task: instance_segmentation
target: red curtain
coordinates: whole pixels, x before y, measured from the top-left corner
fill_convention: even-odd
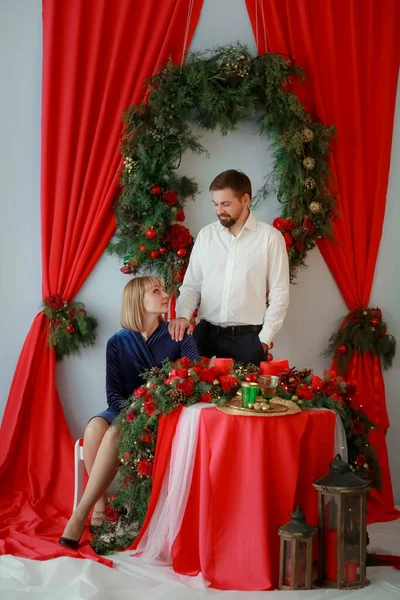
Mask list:
[[[143,2],[104,0],[89,2],[85,0],[43,0],[42,156],[41,189],[43,297],[57,293],[68,301],[74,298],[106,247],[115,229],[113,202],[119,180],[121,119],[123,110],[131,103],[139,103],[143,97],[145,82],[171,56],[175,62],[181,62],[183,49],[188,47],[199,17],[203,0],[195,0],[193,5],[187,0],[147,0]],[[48,344],[48,321],[42,312],[35,319],[24,345],[17,365],[2,423],[0,454],[0,553],[9,553],[30,558],[44,559],[66,554],[77,555],[56,543],[71,512],[73,496],[73,444],[58,396],[55,378],[55,354]],[[95,557],[87,543],[83,547],[81,555]]]
[[[383,226],[390,159],[396,90],[400,58],[400,3],[396,0],[386,0],[384,6],[373,0],[258,0],[246,0],[249,14],[260,55],[268,50],[291,55],[306,72],[306,86],[294,83],[296,91],[310,112],[317,113],[325,123],[337,125],[337,137],[332,143],[332,156],[331,165],[335,180],[334,191],[338,190],[338,209],[340,216],[335,225],[335,243],[320,239],[318,246],[337,284],[349,310],[368,306]],[[393,497],[385,437],[389,424],[386,408],[384,385],[379,359],[366,355],[354,355],[346,377],[356,380],[363,402],[363,408],[380,428],[372,434],[372,441],[376,445],[382,472],[382,488],[380,494],[373,494],[369,507],[369,520],[390,520],[399,516],[393,505]]]

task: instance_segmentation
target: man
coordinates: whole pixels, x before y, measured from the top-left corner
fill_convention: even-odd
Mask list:
[[[200,321],[193,333],[200,354],[204,356],[230,357],[242,362],[259,364],[264,359],[272,339],[281,327],[288,309],[289,297],[289,268],[287,252],[284,239],[281,233],[271,226],[256,219],[249,209],[252,193],[250,180],[244,173],[234,170],[228,170],[217,176],[210,185],[210,189],[218,221],[203,228],[199,233],[193,249],[177,303],[177,318],[169,323],[169,330],[173,339],[180,342],[186,330],[189,334],[192,330],[189,319],[198,306]],[[268,293],[268,309],[266,301]]]

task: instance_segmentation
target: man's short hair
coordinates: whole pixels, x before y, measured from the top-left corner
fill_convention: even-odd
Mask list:
[[[216,176],[210,185],[209,190],[212,191],[217,191],[229,188],[233,191],[235,196],[239,198],[246,194],[248,194],[251,200],[252,192],[251,182],[248,176],[242,172],[232,169],[223,172]]]

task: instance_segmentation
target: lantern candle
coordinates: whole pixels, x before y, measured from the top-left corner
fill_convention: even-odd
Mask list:
[[[345,565],[345,575],[346,581],[351,582],[355,582],[358,580],[357,567],[357,561],[354,559],[348,561]]]
[[[329,581],[336,581],[337,577],[337,529],[330,529],[326,532],[325,549],[325,561],[326,579]]]

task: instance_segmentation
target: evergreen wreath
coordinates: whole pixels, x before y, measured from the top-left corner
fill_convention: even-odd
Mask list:
[[[96,332],[98,323],[95,317],[88,315],[83,303],[73,301],[69,302],[65,301],[60,294],[54,294],[45,298],[42,305],[43,313],[49,318],[49,344],[55,348],[56,356],[56,360],[60,360],[66,355],[80,354],[81,347],[94,346],[96,339]]]
[[[370,353],[380,358],[383,368],[386,370],[392,367],[396,351],[396,341],[393,335],[389,334],[387,324],[382,317],[382,312],[380,308],[373,308],[357,309],[349,313],[342,323],[337,333],[332,334],[330,338],[328,347],[324,354],[335,358],[338,371],[341,374],[345,373],[351,358],[354,353]]]
[[[334,127],[326,126],[307,112],[291,88],[291,79],[296,76],[304,79],[303,71],[292,58],[279,54],[269,53],[253,58],[245,46],[237,44],[217,47],[213,51],[191,53],[182,67],[170,62],[150,79],[146,103],[130,107],[124,116],[122,187],[116,206],[118,230],[109,250],[125,259],[121,272],[128,274],[150,271],[163,278],[169,291],[177,291],[183,279],[194,240],[183,223],[185,219],[184,206],[188,198],[195,198],[199,186],[194,180],[176,173],[184,152],[207,153],[198,136],[192,132],[192,125],[211,131],[219,128],[223,135],[235,129],[240,122],[255,116],[259,116],[259,133],[269,138],[274,161],[272,171],[255,197],[255,201],[262,199],[274,188],[277,192],[277,197],[282,206],[282,216],[273,223],[284,235],[289,258],[291,279],[295,279],[298,268],[305,265],[306,253],[315,246],[317,238],[329,236],[334,215],[334,200],[327,186],[329,172],[327,160],[330,152],[329,141],[334,133]]]
[[[251,364],[245,366],[235,363],[232,375],[222,375],[215,366],[210,368],[204,359],[200,362],[194,362],[187,358],[182,358],[174,363],[165,360],[161,368],[152,368],[143,375],[147,385],[138,388],[128,400],[126,410],[119,415],[115,422],[120,431],[119,456],[121,463],[118,473],[117,492],[105,509],[105,520],[93,540],[92,545],[97,553],[104,554],[125,548],[131,544],[144,520],[151,492],[153,467],[156,445],[158,416],[167,415],[180,406],[189,406],[197,402],[213,402],[218,405],[224,405],[237,391],[242,380],[258,380],[258,367]],[[355,385],[330,371],[326,371],[322,379],[312,374],[312,369],[288,369],[280,373],[280,383],[276,395],[297,402],[299,407],[305,410],[315,407],[322,407],[336,410],[343,422],[347,439],[350,468],[359,475],[371,481],[373,486],[379,488],[380,472],[375,450],[369,443],[369,432],[373,425],[360,407]]]

